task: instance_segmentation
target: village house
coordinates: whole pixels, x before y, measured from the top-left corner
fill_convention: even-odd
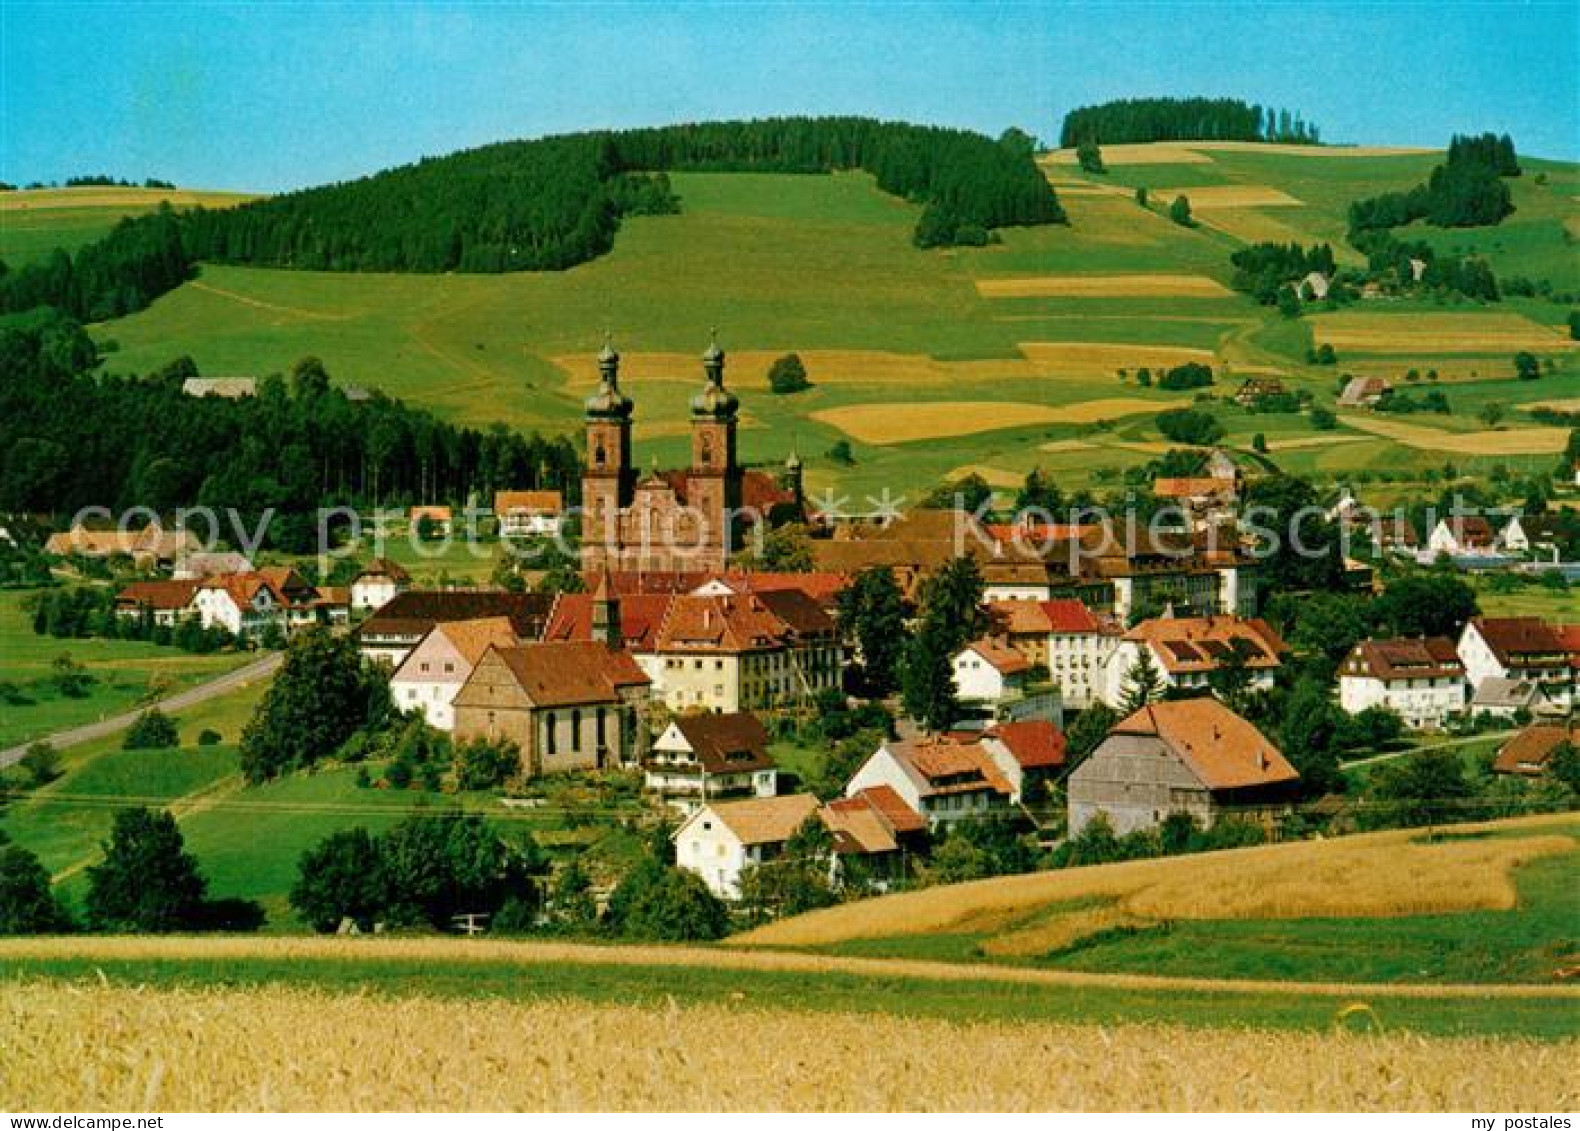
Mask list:
[[[563,495],[558,489],[496,491],[494,497],[493,508],[499,537],[509,539],[544,537],[553,538],[560,534],[564,519]]]
[[[1190,530],[1201,530],[1234,520],[1238,492],[1232,479],[1204,476],[1193,477],[1159,477],[1154,480],[1152,490],[1154,496],[1180,509]]]
[[[132,619],[147,616],[154,625],[172,627],[183,618],[196,614],[192,603],[201,582],[197,580],[182,579],[178,580],[156,580],[135,582],[121,589],[116,595],[115,610],[118,616]]]
[[[256,572],[207,578],[199,583],[190,605],[204,628],[222,628],[239,638],[253,636],[262,632],[271,624],[283,631],[286,627],[286,599],[269,578]]]
[[[1331,283],[1327,275],[1319,271],[1311,271],[1298,281],[1295,286],[1297,297],[1304,302],[1322,301],[1328,297]]]
[[[447,505],[420,505],[410,507],[407,515],[410,531],[422,536],[425,528],[436,538],[445,538],[451,533],[453,521],[453,509]]]
[[[1287,810],[1299,786],[1299,775],[1277,748],[1251,724],[1211,697],[1152,703],[1127,718],[1066,778],[1069,835],[1077,835],[1100,814],[1104,814],[1117,834],[1155,827],[1176,811],[1193,815],[1205,828],[1230,815],[1266,823]]]
[[[497,616],[436,624],[392,675],[389,687],[396,707],[404,712],[419,711],[431,727],[448,732],[454,729],[453,700],[489,647],[507,648],[519,645],[520,641],[509,618]]]
[[[524,642],[540,640],[553,599],[543,594],[517,594],[502,590],[408,590],[397,595],[354,629],[353,636],[364,656],[396,669],[437,624],[502,616],[509,619],[518,638]]]
[[[1390,393],[1390,386],[1385,379],[1378,377],[1355,377],[1348,381],[1337,400],[1338,406],[1342,408],[1374,408]]]
[[[685,715],[672,720],[653,743],[644,763],[645,789],[687,813],[711,801],[743,796],[772,797],[777,793],[777,768],[768,751],[768,734],[759,719],[748,713]]]
[[[1143,649],[1147,650],[1167,689],[1200,690],[1210,687],[1210,677],[1231,662],[1237,651],[1243,661],[1250,688],[1260,690],[1270,688],[1288,646],[1264,619],[1223,616],[1185,617],[1167,615],[1142,621],[1125,633],[1108,657],[1104,669],[1100,698],[1112,707],[1124,702],[1130,673]]]
[[[953,676],[957,697],[965,704],[994,704],[1022,696],[1032,664],[1022,653],[1001,639],[984,638],[967,644],[952,660]]]
[[[184,530],[167,530],[154,523],[137,530],[91,529],[78,523],[68,532],[51,534],[42,548],[45,554],[63,557],[104,558],[126,556],[139,570],[168,565],[200,548],[198,540],[191,532]]]
[[[1254,376],[1246,379],[1236,393],[1234,399],[1240,406],[1249,408],[1254,406],[1265,397],[1283,397],[1288,390],[1277,376]]]
[[[699,807],[674,834],[676,865],[698,875],[717,897],[731,902],[740,899],[740,877],[748,868],[770,862],[782,853],[785,845],[808,820],[817,818],[819,801],[809,793],[734,801],[710,802]]]
[[[1066,766],[1066,738],[1052,720],[1031,720],[998,722],[979,736],[980,744],[1010,787],[1009,801],[1013,804],[1021,804],[1040,794],[1040,788],[1056,779]]]
[[[1441,637],[1422,639],[1367,640],[1357,644],[1339,667],[1340,706],[1352,715],[1376,706],[1395,711],[1408,727],[1419,729],[1441,729],[1450,717],[1464,711],[1467,689],[1464,669],[1453,642]]]
[[[935,827],[970,818],[979,818],[1007,811],[1013,789],[980,741],[956,741],[946,738],[925,738],[912,741],[893,740],[884,742],[853,775],[846,787],[846,796],[854,796],[868,789],[886,787],[894,792],[905,805]]]
[[[256,380],[252,378],[237,377],[227,378],[212,378],[192,377],[184,380],[182,390],[185,395],[196,397],[214,396],[229,399],[238,399],[254,397],[256,393]]]
[[[1497,548],[1508,552],[1560,560],[1572,537],[1566,531],[1563,523],[1557,515],[1517,515],[1511,517],[1497,536]]]
[[[638,660],[653,679],[655,693],[673,712],[711,710],[726,713],[770,708],[787,702],[809,699],[822,690],[839,687],[842,653],[834,622],[816,601],[798,590],[786,589],[739,596],[673,597],[658,630],[651,653],[638,653]]]
[[[882,891],[906,874],[906,858],[926,851],[927,822],[918,814],[908,808],[892,790],[880,787],[861,791],[853,796],[834,799],[818,812],[832,839],[836,882],[846,886],[858,878],[871,888]]]
[[[352,608],[359,612],[371,612],[381,608],[410,587],[411,577],[408,571],[398,563],[382,557],[373,560],[359,572],[353,580],[350,589]]]
[[[1509,679],[1538,685],[1556,707],[1567,709],[1573,702],[1577,671],[1580,667],[1580,625],[1553,625],[1535,617],[1474,617],[1465,625],[1458,642],[1457,651],[1471,686],[1479,690],[1488,678]]]
[[[1526,727],[1500,747],[1493,763],[1493,772],[1530,777],[1540,777],[1548,772],[1553,754],[1564,744],[1580,748],[1580,722],[1569,721],[1555,724],[1539,724]]]
[[[1476,686],[1466,710],[1471,718],[1490,718],[1514,721],[1542,716],[1560,715],[1564,713],[1563,708],[1556,705],[1540,684],[1531,680],[1487,677]]]
[[[1454,557],[1490,554],[1495,551],[1497,535],[1487,517],[1476,515],[1464,515],[1441,519],[1428,536],[1427,549],[1431,554],[1446,554]]]
[[[213,576],[254,572],[256,568],[253,562],[244,555],[235,551],[213,551],[184,554],[175,561],[172,576],[176,580],[199,580]]]
[[[475,738],[513,741],[520,750],[524,777],[605,769],[639,762],[646,752],[646,715],[649,680],[630,656],[595,641],[488,648],[453,699],[455,739],[462,742]]]

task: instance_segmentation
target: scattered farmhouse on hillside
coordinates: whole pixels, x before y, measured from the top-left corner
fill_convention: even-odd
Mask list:
[[[1456,648],[1470,684],[1480,692],[1485,681],[1494,678],[1535,684],[1556,707],[1566,710],[1574,700],[1577,673],[1580,669],[1580,624],[1554,625],[1535,617],[1474,617],[1465,625]]]
[[[1228,815],[1266,821],[1286,810],[1298,787],[1299,775],[1278,750],[1254,726],[1211,697],[1155,702],[1125,719],[1066,779],[1069,833],[1076,835],[1101,813],[1106,816],[1117,834],[1158,825],[1170,814],[1184,811],[1208,826]]]
[[[73,555],[88,558],[108,558],[120,555],[130,558],[137,568],[143,569],[172,564],[177,560],[200,549],[199,541],[191,532],[183,530],[167,530],[154,523],[137,530],[96,530],[77,524],[68,532],[51,534],[43,546],[44,553],[64,557]]]
[[[1452,556],[1467,556],[1493,553],[1496,548],[1497,535],[1487,517],[1476,515],[1462,515],[1440,520],[1428,537],[1427,548],[1432,554],[1446,554]]]
[[[1374,408],[1390,393],[1390,386],[1385,379],[1378,377],[1354,377],[1346,384],[1339,397],[1337,403],[1340,408]]]
[[[185,395],[196,397],[214,396],[230,399],[250,398],[256,395],[256,379],[243,377],[223,378],[212,378],[192,377],[184,380],[182,390]]]

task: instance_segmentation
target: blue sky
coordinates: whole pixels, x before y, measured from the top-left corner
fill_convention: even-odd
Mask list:
[[[0,179],[22,183],[93,171],[215,188],[277,190],[354,176],[423,156],[508,138],[605,126],[796,113],[858,113],[998,131],[1013,123],[1047,139],[1072,106],[1129,95],[1227,95],[1298,109],[1333,141],[1441,146],[1453,132],[1511,132],[1523,154],[1580,157],[1580,3],[1134,3],[868,4],[48,3],[0,0]]]

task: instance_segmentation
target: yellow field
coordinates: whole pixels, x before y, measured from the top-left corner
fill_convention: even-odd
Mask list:
[[[907,384],[988,382],[1036,376],[1034,369],[1022,358],[951,361],[941,361],[924,355],[862,350],[797,350],[813,384]],[[697,355],[659,352],[634,352],[621,354],[620,382],[633,388],[655,383],[700,385],[704,375]],[[727,358],[726,380],[729,385],[745,389],[767,389],[769,368],[785,351],[758,351],[731,352]],[[592,389],[599,379],[595,353],[555,356],[549,360],[567,376],[568,389]]]
[[[1011,278],[982,278],[974,281],[978,292],[986,298],[1094,297],[1141,296],[1220,297],[1232,292],[1210,277],[1195,275],[1149,274],[1130,274],[1107,276],[1078,276],[1072,275]]]
[[[1039,446],[1038,450],[1053,453],[1090,450],[1098,446],[1089,441],[1074,439],[1065,439],[1045,442]]]
[[[1389,439],[1413,448],[1470,455],[1532,455],[1564,452],[1570,430],[1560,427],[1536,427],[1502,430],[1487,430],[1457,433],[1377,416],[1376,415],[1341,415],[1340,420],[1350,427]]]
[[[1041,424],[1078,424],[1155,411],[1167,405],[1137,398],[1105,398],[1059,407],[1017,402],[971,401],[869,403],[818,410],[808,415],[840,430],[860,442],[876,445],[890,445]]]
[[[1110,375],[1122,367],[1133,371],[1139,367],[1168,368],[1188,362],[1214,363],[1215,355],[1210,351],[1191,347],[1080,342],[1024,342],[1017,344],[1020,351],[1039,371]]]
[[[0,990],[0,1031],[27,1036],[7,1047],[0,1106],[12,1111],[763,1110],[1571,1110],[1580,1097],[1563,1066],[1580,1054],[1580,1042],[1194,1029],[1174,1026],[963,1023],[883,1015],[823,1014],[717,1005],[660,1007],[333,995],[285,988],[164,991],[45,983],[12,983]]]
[[[1429,356],[1420,360],[1397,357],[1375,358],[1344,358],[1344,370],[1357,376],[1381,376],[1409,388],[1431,387],[1424,377],[1428,370],[1437,371],[1439,382],[1478,381],[1493,379],[1515,380],[1511,354],[1501,353],[1496,355],[1441,357]],[[1416,369],[1423,379],[1418,383],[1403,383],[1404,373],[1411,368]]]
[[[56,210],[76,208],[145,207],[167,200],[174,207],[202,206],[211,208],[232,206],[258,198],[258,194],[178,189],[153,189],[100,186],[86,186],[78,188],[41,189],[0,193],[0,213],[45,209]]]
[[[1580,397],[1564,399],[1526,402],[1514,406],[1522,410],[1543,409],[1561,412],[1580,412]]]
[[[1412,313],[1405,317],[1362,311],[1345,311],[1315,315],[1310,319],[1314,341],[1330,344],[1341,352],[1422,354],[1530,350],[1550,352],[1580,347],[1580,343],[1570,341],[1557,331],[1514,313]]]
[[[818,946],[854,939],[942,933],[981,933],[1003,936],[1038,928],[1068,934],[1057,922],[1060,904],[1094,900],[1112,901],[1120,913],[1144,919],[1300,918],[1318,916],[1389,916],[1514,907],[1516,895],[1509,871],[1522,861],[1575,849],[1575,838],[1549,830],[1580,831],[1580,814],[1499,823],[1501,829],[1536,826],[1529,837],[1417,843],[1418,830],[1402,830],[1317,842],[1298,842],[1231,851],[1031,874],[941,887],[854,903],[769,924],[737,938],[745,945]],[[1045,908],[1054,914],[1044,923],[1027,922]]]
[[[1021,473],[1006,469],[977,464],[968,464],[954,469],[945,477],[947,481],[954,481],[970,475],[978,476],[991,487],[1016,489],[1023,485],[1025,476]]]
[[[1151,193],[1159,201],[1172,201],[1177,195],[1185,195],[1189,200],[1192,212],[1257,207],[1277,207],[1300,206],[1305,202],[1269,185],[1232,185],[1171,188],[1158,188]]]
[[[1314,435],[1280,440],[1269,441],[1267,447],[1271,451],[1295,450],[1364,441],[1363,437],[1340,435]]]
[[[1202,141],[1188,143],[1192,148],[1204,152],[1247,152],[1319,158],[1357,158],[1418,155],[1438,152],[1430,149],[1388,146],[1323,146],[1235,141]]]
[[[1110,165],[1163,164],[1196,164],[1211,163],[1211,159],[1198,151],[1199,146],[1177,143],[1116,144],[1101,147],[1104,163]],[[1042,163],[1055,166],[1078,164],[1075,149],[1060,149],[1044,155]]]

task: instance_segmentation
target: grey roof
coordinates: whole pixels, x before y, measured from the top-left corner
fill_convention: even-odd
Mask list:
[[[1546,697],[1540,685],[1531,681],[1489,676],[1479,684],[1471,701],[1471,708],[1532,708]]]

